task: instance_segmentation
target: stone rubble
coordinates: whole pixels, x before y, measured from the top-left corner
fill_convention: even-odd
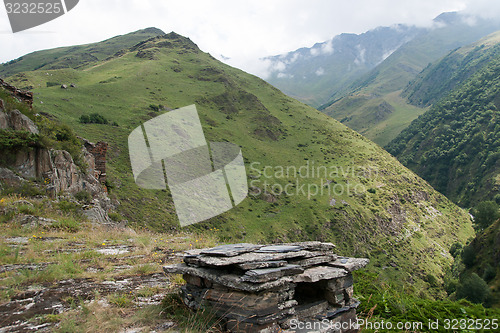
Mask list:
[[[294,322],[322,324],[326,320],[333,324],[324,328],[320,332],[356,332],[349,323],[356,323],[356,309],[359,303],[353,296],[353,280],[352,271],[365,267],[369,263],[368,259],[340,257],[333,253],[335,247],[332,243],[312,242],[292,243],[294,244],[261,245],[245,243],[219,246],[214,248],[185,251],[183,264],[164,266],[164,272],[171,274],[182,274],[186,284],[181,289],[184,303],[194,311],[206,306],[214,311],[229,332],[258,332],[262,333],[283,332],[302,332],[294,327]],[[344,322],[347,329],[336,329]]]

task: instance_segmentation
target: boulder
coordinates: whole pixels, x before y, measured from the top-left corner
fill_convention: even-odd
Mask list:
[[[33,134],[39,134],[39,130],[33,121],[29,118],[20,112],[20,111],[16,109],[11,111],[6,113],[7,112],[0,111],[0,129],[9,129],[19,131],[27,131]]]

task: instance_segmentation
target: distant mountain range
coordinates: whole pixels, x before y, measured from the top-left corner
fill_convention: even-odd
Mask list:
[[[418,28],[401,25],[385,28],[378,28],[361,35],[351,35],[349,39],[343,35],[309,49],[302,49],[279,56],[271,57],[274,71],[267,81],[276,86],[286,93],[317,108],[379,144],[384,145],[393,139],[414,119],[426,111],[421,103],[416,107],[400,96],[403,89],[425,68],[451,51],[474,42],[487,35],[500,29],[500,22],[482,19],[472,19],[459,13],[443,13],[434,20],[434,26],[430,28]],[[305,54],[317,53],[314,49],[335,49],[326,46],[333,45],[334,40],[340,52],[321,53],[321,58],[305,57]],[[322,75],[315,75],[319,68]]]

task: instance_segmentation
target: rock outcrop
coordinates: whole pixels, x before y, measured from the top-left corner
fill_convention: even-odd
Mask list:
[[[359,302],[353,296],[353,282],[352,271],[362,268],[368,264],[368,259],[339,257],[333,251],[335,247],[332,243],[308,242],[264,246],[266,245],[244,244],[225,245],[209,249],[186,251],[183,264],[164,266],[165,273],[182,274],[187,284],[181,288],[184,303],[190,308],[197,310],[208,305],[223,322],[228,332],[306,332],[300,327],[314,327],[313,331],[324,332],[354,332],[358,331],[356,312]]]
[[[1,112],[3,111],[0,107],[0,129],[11,129],[17,131],[27,131],[33,134],[39,134],[39,131],[37,127],[33,122],[33,121],[26,116],[22,114],[19,110],[13,110],[9,112]]]
[[[0,78],[0,87],[1,87],[7,91],[14,97],[20,101],[25,103],[32,107],[33,103],[33,93],[29,91],[25,91],[17,88],[9,84]]]
[[[8,186],[19,186],[24,182],[34,179],[42,180],[48,196],[55,197],[60,194],[66,193],[74,195],[83,191],[88,192],[93,198],[84,212],[90,219],[99,222],[110,222],[107,212],[115,208],[108,196],[104,185],[106,178],[106,161],[107,143],[101,142],[94,144],[82,138],[82,155],[86,170],[82,170],[74,161],[70,153],[64,150],[47,149],[37,146],[10,152],[13,157],[9,159],[8,164],[0,168],[0,181]],[[0,129],[14,132],[21,131],[39,135],[39,130],[34,122],[18,110],[4,111],[4,103],[0,98]],[[9,85],[0,79],[0,84],[16,98],[31,105],[33,93],[23,91]]]

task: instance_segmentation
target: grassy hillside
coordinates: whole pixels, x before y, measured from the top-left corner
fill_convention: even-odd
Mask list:
[[[425,68],[431,63],[436,61],[454,49],[472,43],[485,36],[499,29],[500,25],[496,22],[478,20],[476,25],[472,26],[465,22],[460,14],[454,13],[445,13],[435,19],[437,26],[419,35],[401,47],[371,71],[354,82],[350,88],[350,93],[342,99],[335,99],[318,108],[338,120],[348,119],[345,124],[351,128],[365,135],[370,139],[382,145],[386,144],[396,136],[425,110],[415,108],[404,99],[394,100],[393,95],[398,93]],[[391,105],[393,112],[391,117],[381,118],[373,114],[377,112],[372,103],[378,98],[377,106],[384,102]],[[343,99],[364,101],[352,108],[346,107]],[[441,81],[432,81],[436,85],[440,85]],[[371,97],[366,99],[365,95]]]
[[[381,146],[386,145],[404,129],[408,126],[408,122],[424,113],[426,109],[413,106],[409,104],[400,95],[401,91],[399,90],[380,97],[362,94],[348,96],[341,99],[323,112],[363,135]]]
[[[0,66],[0,77],[6,77],[15,74],[19,72],[37,70],[47,70],[67,68],[78,68],[114,55],[119,51],[125,48],[131,47],[146,39],[165,34],[161,30],[154,28],[148,28],[136,32],[133,34],[129,34],[122,36],[117,36],[101,42],[83,45],[59,48],[48,50],[34,52],[11,61]],[[19,87],[26,87],[26,85],[20,85]]]
[[[493,198],[498,192],[500,147],[498,117],[498,112],[500,105],[500,56],[498,56],[468,80],[459,88],[416,120],[387,146],[388,150],[406,165],[426,179],[437,189],[462,206],[472,206],[481,201]]]
[[[423,70],[404,90],[402,94],[412,105],[421,106],[428,106],[434,104],[453,90],[497,56],[500,54],[500,32],[496,32],[470,45],[457,49],[449,54],[441,60]]]
[[[195,103],[208,141],[226,141],[241,145],[252,193],[239,206],[222,215],[186,229],[211,233],[216,227],[219,240],[226,242],[252,241],[257,242],[292,241],[309,239],[328,240],[337,244],[340,254],[370,256],[373,268],[383,276],[424,289],[428,286],[424,280],[430,274],[440,281],[444,270],[452,261],[447,249],[455,242],[465,242],[473,233],[468,215],[432,188],[377,145],[329,117],[287,96],[258,78],[220,63],[208,54],[202,52],[188,39],[173,33],[145,41],[110,58],[74,68],[21,72],[8,78],[11,83],[34,86],[36,106],[40,109],[74,128],[77,133],[93,141],[102,140],[109,142],[108,165],[108,183],[110,194],[120,201],[119,211],[134,225],[142,225],[159,230],[180,230],[169,191],[142,190],[134,183],[128,155],[127,138],[132,130],[146,121],[166,111]],[[81,115],[99,114],[107,119],[109,124],[84,124],[79,121]],[[63,84],[74,83],[76,87],[65,89],[48,85],[48,81]],[[436,288],[428,293],[442,296],[442,289]],[[287,193],[278,193],[287,185]],[[293,170],[302,170],[301,174],[294,174]]]

